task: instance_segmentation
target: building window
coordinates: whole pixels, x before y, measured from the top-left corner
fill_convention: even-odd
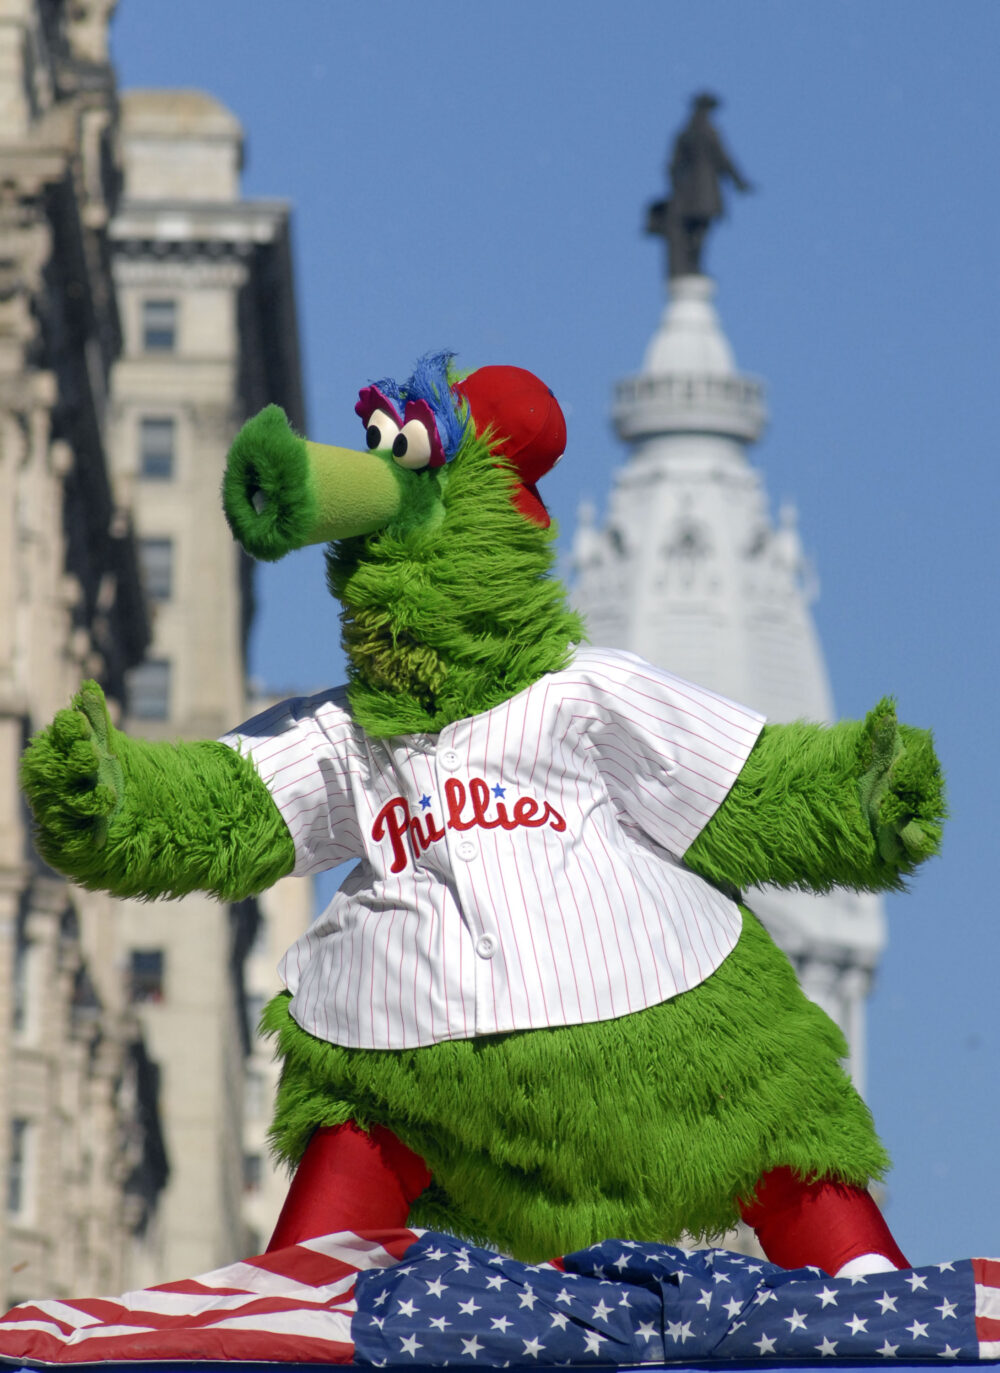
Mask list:
[[[142,478],[156,480],[171,480],[174,472],[175,442],[175,421],[171,418],[147,418],[142,419],[140,425],[140,452],[139,473]]]
[[[245,1193],[255,1193],[260,1189],[263,1178],[263,1159],[259,1153],[243,1153],[243,1189]]]
[[[268,1080],[262,1072],[256,1069],[251,1069],[247,1072],[245,1084],[245,1115],[248,1120],[255,1121],[266,1119],[270,1114],[271,1104]]]
[[[150,1003],[155,1004],[162,1002],[164,997],[164,977],[165,961],[163,949],[132,949],[130,953],[128,998],[132,1004]]]
[[[248,1026],[252,1034],[257,1033],[264,1009],[270,998],[262,993],[252,992],[247,994],[244,999],[244,1007]]]
[[[142,327],[143,349],[147,351],[174,351],[176,344],[176,333],[177,311],[176,302],[171,299],[151,299],[143,302],[142,311]]]
[[[169,714],[171,665],[168,660],[150,659],[131,669],[126,675],[128,712],[134,719],[149,720],[166,720]]]
[[[168,601],[172,596],[173,542],[170,538],[142,538],[139,543],[139,554],[144,590],[150,600],[159,602]]]
[[[28,1035],[33,1026],[34,996],[34,975],[36,949],[34,943],[27,935],[27,914],[23,910],[18,917],[14,956],[12,985],[12,1027],[15,1035],[20,1037]]]
[[[14,1217],[24,1217],[29,1210],[30,1181],[29,1177],[31,1133],[30,1122],[23,1118],[12,1118],[10,1124],[10,1150],[8,1168],[7,1193],[7,1213]]]
[[[94,1028],[99,1021],[103,1007],[95,985],[85,965],[81,965],[75,975],[72,999],[70,1009],[72,1026],[75,1032],[82,1037],[90,1038]]]

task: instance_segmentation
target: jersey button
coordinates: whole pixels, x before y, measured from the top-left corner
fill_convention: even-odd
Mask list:
[[[474,859],[478,856],[478,846],[472,839],[462,839],[456,846],[456,852],[458,857],[464,861],[468,862]]]
[[[447,749],[439,754],[439,761],[446,770],[453,772],[459,768],[461,761],[460,757],[457,751],[453,749]]]
[[[484,959],[491,959],[497,951],[498,942],[494,936],[487,933],[480,936],[476,943],[476,951],[479,956]]]

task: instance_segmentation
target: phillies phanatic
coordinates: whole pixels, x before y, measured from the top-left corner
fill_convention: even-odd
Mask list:
[[[929,734],[897,723],[890,700],[859,723],[766,725],[759,715],[622,652],[589,647],[552,568],[554,534],[536,485],[565,449],[565,420],[551,391],[528,371],[488,366],[461,377],[443,354],[425,357],[408,380],[365,386],[356,407],[367,438],[364,450],[310,443],[272,406],[243,427],[229,456],[223,503],[235,536],[252,555],[273,560],[306,543],[326,542],[329,591],[341,602],[347,686],[282,704],[217,741],[173,745],[132,740],[110,725],[99,686],[91,682],[28,747],[22,770],[43,856],[73,880],[126,897],[178,897],[197,888],[233,902],[285,877],[356,861],[328,910],[285,955],[282,991],[262,1018],[284,1061],[271,1138],[296,1172],[271,1247],[338,1230],[421,1224],[484,1240],[529,1261],[615,1237],[648,1241],[720,1233],[744,1217],[774,1262],[853,1274],[907,1264],[866,1189],[888,1166],[869,1113],[840,1066],[846,1047],[838,1028],[802,994],[790,965],[739,897],[748,885],[891,890],[939,845],[942,785]]]

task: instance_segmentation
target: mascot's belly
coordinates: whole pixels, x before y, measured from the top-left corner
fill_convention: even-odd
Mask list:
[[[741,937],[733,952],[707,981],[680,996],[632,1015],[578,1026],[449,1041],[416,1050],[349,1050],[315,1038],[292,1022],[284,993],[265,1012],[264,1029],[276,1037],[284,1065],[272,1134],[281,1156],[296,1161],[315,1127],[354,1119],[362,1124],[383,1123],[426,1159],[435,1180],[414,1206],[410,1221],[487,1241],[528,1262],[579,1249],[609,1236],[674,1242],[683,1233],[718,1234],[736,1223],[738,1197],[748,1195],[763,1172],[783,1163],[806,1175],[828,1175],[864,1186],[889,1166],[869,1113],[840,1064],[847,1046],[834,1023],[803,995],[789,963],[745,907]]]

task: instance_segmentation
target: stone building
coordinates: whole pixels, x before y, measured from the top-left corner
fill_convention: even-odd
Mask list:
[[[657,664],[764,712],[772,721],[833,720],[833,703],[823,655],[809,608],[818,587],[797,533],[795,510],[787,505],[773,522],[762,476],[748,461],[747,447],[760,436],[766,419],[762,383],[739,372],[714,306],[715,282],[704,274],[671,276],[666,309],[648,346],[639,374],[619,383],[613,404],[616,429],[631,451],[616,475],[606,520],[598,526],[592,507],[582,510],[574,543],[575,597],[594,642],[631,649]],[[796,966],[805,991],[841,1025],[850,1045],[850,1068],[860,1090],[864,1091],[865,1001],[886,935],[881,899],[839,890],[824,896],[768,890],[752,894],[751,903]]]
[[[247,635],[253,612],[252,569],[223,522],[219,493],[226,450],[244,419],[269,402],[281,403],[298,429],[304,425],[287,205],[241,199],[242,130],[234,115],[202,92],[136,90],[120,96],[124,192],[110,230],[114,273],[124,346],[113,373],[109,434],[116,496],[134,517],[142,575],[152,619],[152,640],[142,662],[128,671],[128,729],[151,738],[213,738],[254,712],[246,677]],[[160,1071],[161,1100],[171,1175],[159,1209],[156,1252],[144,1282],[201,1272],[261,1247],[276,1216],[275,1184],[262,1137],[275,1070],[253,1036],[260,1003],[273,991],[278,942],[298,937],[311,915],[311,884],[286,881],[259,900],[228,907],[201,895],[170,903],[122,903],[121,938],[132,998]],[[244,1096],[244,1066],[249,1055],[249,1091]]]
[[[101,681],[114,718],[151,737],[213,736],[257,709],[246,686],[246,643],[253,612],[253,576],[221,520],[219,485],[226,448],[247,413],[274,399],[301,425],[302,402],[286,205],[243,202],[238,188],[243,134],[232,114],[203,94],[138,92],[119,100],[106,48],[113,0],[0,0],[0,540],[0,1180],[0,1309],[29,1296],[120,1290],[208,1268],[263,1241],[283,1193],[263,1155],[263,1131],[275,1071],[252,1034],[255,1009],[272,990],[279,943],[297,937],[312,912],[309,883],[283,884],[260,900],[228,908],[206,899],[141,907],[74,890],[35,856],[16,779],[25,739],[66,704],[84,675]],[[249,1063],[249,1117],[244,1140],[244,1084]]]
[[[26,1296],[120,1288],[144,1237],[166,1170],[157,1117],[155,1079],[139,1023],[126,1002],[118,957],[115,902],[71,889],[35,856],[17,783],[18,757],[28,735],[65,704],[83,675],[102,681],[114,711],[122,704],[126,675],[143,656],[150,630],[130,518],[117,504],[106,462],[105,434],[109,370],[120,345],[120,326],[110,269],[108,223],[117,192],[114,83],[105,48],[111,1],[0,0],[0,1012],[0,1308]]]

